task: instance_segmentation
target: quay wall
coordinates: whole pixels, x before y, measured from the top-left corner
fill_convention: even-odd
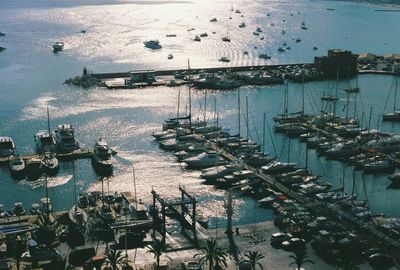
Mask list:
[[[275,69],[284,66],[296,66],[301,65],[314,66],[314,63],[293,63],[291,64],[285,64],[263,65],[237,66],[218,67],[206,68],[190,68],[191,71],[198,72],[202,70],[209,73],[213,73],[221,71],[225,71],[230,70],[236,72],[240,72],[249,71],[255,69],[261,69],[268,68]],[[99,79],[125,78],[130,77],[130,72],[116,72],[114,73],[93,73],[92,76]],[[156,76],[163,76],[174,75],[174,73],[179,72],[187,71],[189,69],[169,69],[167,70],[154,70]],[[148,70],[151,71],[151,69]]]

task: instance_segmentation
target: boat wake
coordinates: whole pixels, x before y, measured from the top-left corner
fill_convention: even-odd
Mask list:
[[[72,175],[57,175],[59,176],[52,177],[48,177],[48,188],[51,188],[67,184],[73,177]],[[19,184],[30,187],[30,188],[35,189],[42,187],[45,185],[45,179],[46,178],[42,177],[34,181],[23,180],[19,182]]]

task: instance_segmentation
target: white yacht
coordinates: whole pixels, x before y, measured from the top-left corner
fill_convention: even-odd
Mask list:
[[[55,152],[56,148],[56,143],[54,139],[49,132],[45,130],[42,130],[37,133],[36,134],[34,137],[38,153],[51,152]]]
[[[13,140],[9,137],[0,137],[0,157],[8,157],[14,154],[15,150],[15,145]]]
[[[111,151],[107,143],[104,139],[100,138],[96,142],[94,146],[93,156],[92,157],[92,163],[94,168],[101,171],[102,172],[110,174],[111,173],[113,168],[113,164],[111,155]]]
[[[143,42],[145,46],[146,47],[152,49],[161,49],[162,47],[159,41],[157,40],[151,40]]]
[[[204,152],[196,156],[188,158],[183,160],[187,165],[188,168],[197,169],[202,168],[213,167],[211,166],[221,165],[225,163],[224,160],[219,157],[216,152],[212,151],[213,152]]]
[[[71,152],[80,148],[79,146],[79,142],[75,139],[75,129],[72,124],[61,124],[63,125],[58,125],[57,129],[52,134],[54,139],[55,139],[58,150],[61,153],[67,153]]]

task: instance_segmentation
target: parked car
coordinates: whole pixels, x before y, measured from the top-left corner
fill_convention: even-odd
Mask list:
[[[282,244],[283,242],[288,240],[294,237],[291,234],[287,233],[278,232],[271,235],[270,243],[272,247],[277,248],[277,249],[282,248]]]
[[[200,266],[199,262],[195,261],[185,261],[183,264],[184,269],[187,270],[201,270],[201,266]]]

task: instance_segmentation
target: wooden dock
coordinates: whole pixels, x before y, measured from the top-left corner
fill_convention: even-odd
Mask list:
[[[87,149],[79,149],[77,150],[72,151],[74,152],[66,153],[60,153],[56,154],[56,157],[61,161],[65,161],[77,159],[90,158],[92,157],[93,153],[91,150]],[[36,158],[40,158],[40,154],[26,154],[24,155],[20,155],[24,160],[28,160]],[[1,157],[0,159],[0,163],[6,163],[9,161],[9,157]]]

